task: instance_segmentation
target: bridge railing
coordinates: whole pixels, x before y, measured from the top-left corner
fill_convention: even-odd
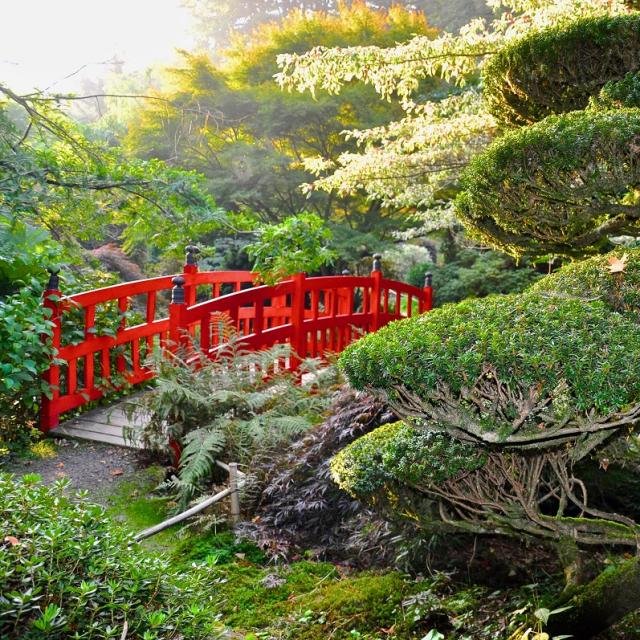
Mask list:
[[[152,378],[154,373],[146,364],[148,357],[158,348],[163,354],[182,349],[202,352],[213,358],[226,339],[221,313],[229,320],[244,348],[258,350],[278,344],[290,344],[292,353],[285,365],[295,371],[304,357],[324,357],[331,352],[338,353],[360,336],[378,329],[391,321],[431,309],[432,288],[429,276],[423,289],[382,277],[380,256],[376,254],[371,276],[352,276],[346,272],[340,276],[307,277],[301,273],[272,286],[256,286],[254,274],[245,271],[199,272],[195,259],[196,247],[189,247],[183,274],[125,283],[68,296],[62,295],[57,274],[53,272],[44,297],[44,306],[50,309],[54,326],[52,343],[56,354],[43,378],[51,387],[51,393],[41,398],[41,428],[46,431],[57,426],[61,414],[91,402],[122,386],[139,384]],[[118,310],[114,330],[101,335],[96,326],[96,312],[107,305]],[[68,344],[65,340],[64,324],[70,314],[84,325],[82,334]],[[132,325],[129,312],[135,305],[137,310]],[[168,312],[162,316],[169,295]],[[204,295],[203,303],[196,300]]]

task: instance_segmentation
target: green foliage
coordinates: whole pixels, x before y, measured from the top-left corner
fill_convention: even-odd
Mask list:
[[[607,82],[601,90],[598,96],[591,99],[591,107],[602,109],[629,108],[636,108],[640,107],[640,74],[636,73],[628,73],[622,80]]]
[[[555,297],[551,299],[538,294],[522,294],[518,296],[497,296],[445,306],[427,314],[392,324],[348,347],[339,361],[352,385],[358,389],[371,389],[386,392],[392,401],[404,406],[403,399],[408,394],[420,403],[426,415],[433,414],[440,422],[435,425],[453,433],[465,428],[463,417],[470,421],[478,438],[486,437],[501,442],[516,434],[543,437],[539,421],[548,426],[576,421],[576,417],[594,412],[603,418],[640,401],[640,339],[632,321],[612,312],[601,302],[589,302]],[[531,406],[525,408],[518,403],[529,394],[538,401],[547,398],[553,410],[542,415]],[[448,415],[444,401],[461,408],[462,414]]]
[[[512,260],[503,254],[492,251],[463,250],[457,254],[454,260],[441,266],[430,263],[422,263],[411,268],[407,276],[408,283],[421,288],[424,284],[425,272],[433,273],[434,306],[440,306],[447,303],[457,302],[472,297],[482,298],[495,293],[517,293],[522,291],[538,279],[541,275],[529,267],[515,267]]]
[[[587,301],[600,300],[612,310],[629,315],[631,319],[637,322],[640,318],[640,248],[627,249],[619,248],[610,253],[567,264],[557,271],[545,277],[532,286],[531,291],[544,295],[559,295]],[[624,265],[623,272],[612,273],[610,268],[612,260],[622,260]]]
[[[506,46],[490,59],[483,72],[485,94],[490,109],[501,122],[511,125],[527,125],[553,114],[585,109],[591,96],[595,96],[606,83],[622,80],[628,72],[636,72],[640,67],[640,14],[633,13],[625,16],[604,16],[561,23],[546,29],[532,32]]]
[[[302,213],[295,216],[288,217],[278,225],[262,225],[257,229],[258,239],[246,247],[247,254],[254,260],[253,271],[258,273],[262,281],[267,284],[273,284],[287,277],[300,272],[313,273],[332,263],[336,256],[334,251],[329,247],[332,239],[332,233],[320,217],[312,213]]]
[[[437,485],[468,471],[476,470],[485,464],[486,457],[481,449],[456,441],[445,433],[435,433],[400,422],[382,426],[358,439],[336,455],[331,462],[332,477],[342,489],[357,497],[367,498],[377,492],[381,492],[388,485],[400,484],[415,485],[427,479]]]
[[[60,248],[43,229],[31,226],[17,219],[6,219],[0,216],[0,296],[15,292],[19,288],[28,286],[33,278],[37,278],[42,282],[46,281],[46,267],[58,265],[62,258]]]
[[[301,191],[300,184],[312,182],[314,175],[304,167],[304,162],[319,155],[333,162],[343,153],[356,150],[356,143],[345,139],[341,132],[349,129],[383,125],[402,114],[398,106],[377,100],[372,88],[352,85],[339,97],[320,92],[315,101],[295,93],[283,93],[273,80],[277,54],[305,50],[320,45],[374,45],[389,46],[418,34],[434,36],[435,31],[423,17],[399,6],[380,12],[361,3],[341,3],[335,14],[294,11],[281,21],[263,25],[256,32],[237,36],[226,50],[219,52],[225,61],[216,67],[207,55],[185,54],[183,67],[169,71],[172,90],[161,96],[167,99],[145,103],[131,121],[125,143],[130,153],[143,158],[158,157],[201,172],[206,176],[207,187],[221,205],[230,211],[254,211],[261,222],[277,223],[302,211],[311,211],[347,233],[358,232],[367,244],[364,251],[370,255],[373,241],[389,240],[391,230],[416,225],[395,209],[382,210],[377,202],[370,202],[360,195],[337,197],[319,190]],[[353,245],[345,244],[345,257],[351,258]],[[226,8],[216,5],[211,15],[220,15]],[[278,18],[284,8],[280,4],[272,16]],[[251,17],[259,16],[264,8],[262,4]]]
[[[226,341],[220,348],[215,361],[203,356],[194,366],[178,358],[161,360],[157,365],[157,388],[144,398],[144,409],[151,417],[142,435],[149,447],[168,452],[168,437],[183,446],[180,462],[179,477],[172,480],[172,486],[177,492],[180,503],[184,504],[203,491],[211,481],[216,469],[215,462],[217,458],[248,464],[254,459],[266,456],[318,422],[328,403],[328,392],[335,375],[329,370],[317,372],[314,381],[298,385],[295,375],[285,370],[274,371],[275,363],[284,361],[289,350],[281,345],[255,352],[245,350],[240,339],[227,327]],[[226,315],[220,318],[220,326],[224,328]],[[313,363],[309,361],[308,368],[315,370]]]
[[[171,167],[156,159],[143,160],[126,159],[119,149],[89,138],[52,100],[20,96],[0,84],[0,162],[3,168],[3,179],[0,185],[0,227],[8,226],[24,246],[26,241],[35,242],[33,256],[47,257],[51,242],[38,229],[47,229],[71,251],[78,253],[78,243],[92,243],[97,238],[119,240],[128,250],[138,245],[175,255],[181,254],[189,239],[219,228],[225,224],[225,216],[205,190],[201,176],[189,171]],[[0,248],[6,243],[0,236]]]
[[[11,296],[0,298],[0,340],[3,347],[0,357],[0,448],[7,445],[12,449],[19,449],[30,442],[32,435],[33,419],[38,407],[41,393],[50,393],[49,386],[41,379],[41,375],[49,366],[52,350],[43,340],[43,336],[51,336],[53,324],[49,319],[42,305],[41,285],[33,279],[30,284]]]
[[[0,526],[4,540],[0,549],[0,581],[3,587],[0,599],[0,635],[23,640],[80,638],[100,640],[122,638],[125,621],[128,626],[127,637],[133,640],[207,639],[217,636],[218,627],[204,593],[206,574],[193,571],[188,577],[173,571],[165,560],[148,555],[119,527],[107,519],[102,508],[66,495],[66,483],[59,482],[49,486],[37,485],[35,477],[26,477],[20,482],[10,475],[0,475],[0,492],[3,498],[0,508]]]
[[[235,562],[239,560],[261,565],[266,563],[266,555],[254,543],[244,540],[238,540],[233,532],[228,531],[220,533],[213,533],[204,534],[198,537],[191,536],[179,542],[172,554],[174,564],[187,568],[194,563],[203,563],[208,566],[218,566]]]
[[[610,235],[635,234],[639,231],[637,193],[640,171],[636,146],[640,140],[640,110],[622,109],[613,111],[585,111],[550,117],[537,124],[506,134],[473,160],[462,176],[462,191],[456,201],[457,212],[466,226],[483,242],[513,255],[586,255],[607,246]]]

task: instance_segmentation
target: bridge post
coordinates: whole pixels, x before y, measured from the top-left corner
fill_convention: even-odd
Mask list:
[[[349,307],[353,304],[350,305],[351,299],[352,301],[351,295],[354,290],[350,287],[346,287],[337,291],[338,298],[338,306],[337,313],[340,315],[347,315],[352,313],[353,309]],[[341,275],[347,277],[351,275],[350,269],[344,269],[341,273]]]
[[[184,334],[185,330],[183,316],[186,309],[186,301],[184,284],[186,280],[184,276],[180,275],[172,278],[173,287],[171,293],[171,302],[169,306],[169,342],[168,347],[170,353],[176,354],[180,347],[185,345],[185,341],[189,339]]]
[[[189,275],[198,272],[197,256],[200,252],[199,248],[191,242],[185,249],[185,263],[183,269],[183,274],[187,284],[190,280]],[[185,302],[187,306],[191,306],[195,304],[196,300],[197,287],[194,285],[186,284],[185,288]]]
[[[423,297],[421,301],[420,313],[426,312],[432,310],[433,306],[433,292],[432,279],[433,277],[431,272],[427,272],[425,275],[425,281],[423,289]]]
[[[372,281],[371,301],[370,301],[372,317],[372,331],[376,331],[382,326],[381,309],[381,302],[382,288],[381,284],[382,276],[382,255],[378,253],[373,255],[373,262],[371,275]]]
[[[302,272],[295,274],[292,278],[294,287],[292,295],[291,320],[292,331],[291,338],[291,352],[289,369],[294,372],[298,371],[302,359],[306,357],[307,350],[306,337],[306,333],[304,325],[305,315],[305,284],[306,274]]]
[[[53,324],[51,338],[44,334],[41,339],[45,342],[49,341],[53,351],[49,368],[42,376],[44,382],[50,386],[50,397],[43,393],[41,397],[40,420],[40,429],[45,432],[49,431],[59,424],[59,416],[58,401],[60,394],[60,366],[53,362],[61,345],[61,316],[62,308],[59,276],[60,268],[48,268],[50,276],[47,287],[43,295],[43,307],[50,310],[49,318]]]

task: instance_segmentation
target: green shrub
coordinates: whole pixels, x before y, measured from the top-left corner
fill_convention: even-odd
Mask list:
[[[622,80],[607,82],[601,90],[598,96],[591,99],[591,104],[594,108],[605,109],[611,109],[625,107],[640,107],[640,74],[636,73],[628,73]]]
[[[568,264],[554,273],[543,278],[531,287],[530,291],[542,294],[557,294],[585,300],[600,300],[613,310],[631,315],[634,320],[640,321],[640,248],[620,248],[607,254]],[[624,259],[624,271],[613,274],[610,269],[611,261]]]
[[[344,490],[356,497],[366,498],[382,490],[389,484],[403,483],[409,485],[421,484],[427,478],[436,485],[462,473],[479,468],[487,461],[483,451],[467,444],[453,440],[449,435],[416,428],[402,422],[397,422],[382,426],[361,437],[337,454],[331,461],[331,471],[334,481]]]
[[[640,109],[623,109],[612,111],[588,111],[552,116],[537,124],[506,134],[473,160],[463,175],[461,192],[456,201],[457,211],[462,221],[480,241],[513,255],[546,256],[550,254],[576,256],[594,253],[607,246],[609,236],[625,234],[636,235],[640,230],[637,214],[637,188],[640,182],[640,162],[636,147],[640,142]]]
[[[595,415],[605,423],[615,412],[633,408],[640,399],[640,335],[632,321],[610,310],[604,303],[528,294],[497,296],[445,306],[425,315],[393,323],[350,346],[342,354],[340,363],[353,387],[384,394],[401,415],[419,415],[455,436],[472,441],[539,444],[575,428],[574,436]]]
[[[42,339],[43,335],[51,336],[53,324],[42,306],[41,287],[35,279],[31,285],[23,288],[13,295],[0,299],[0,342],[3,346],[0,355],[0,452],[14,451],[19,452],[25,449],[34,440],[36,419],[41,393],[49,393],[49,386],[42,380],[41,375],[49,366],[52,350]]]
[[[522,291],[540,277],[539,273],[529,267],[516,268],[509,257],[501,253],[490,251],[463,250],[459,252],[455,260],[440,266],[429,263],[418,264],[410,270],[407,276],[408,283],[421,288],[424,283],[424,273],[429,272],[433,273],[434,306],[441,306],[446,303],[457,302],[472,297],[482,298],[495,293],[516,293]]]
[[[312,360],[303,364],[302,370],[315,371],[316,377],[304,384],[299,384],[295,374],[285,369],[274,371],[274,363],[283,362],[290,352],[287,346],[279,345],[260,351],[247,351],[226,317],[221,314],[222,342],[215,361],[201,355],[195,364],[179,357],[157,361],[156,388],[143,399],[142,408],[149,418],[141,435],[147,447],[171,454],[168,438],[182,446],[179,475],[171,481],[182,506],[204,491],[215,477],[217,458],[247,464],[268,456],[320,421],[322,412],[329,404],[329,393],[336,380],[335,367],[317,371]]]
[[[331,231],[317,214],[309,213],[301,213],[287,218],[279,224],[263,225],[258,228],[258,239],[246,247],[247,254],[254,260],[253,269],[266,284],[273,284],[293,274],[300,272],[314,272],[334,261],[336,253],[328,247],[333,237]]]
[[[121,527],[107,520],[102,508],[68,496],[64,481],[47,486],[34,484],[35,477],[24,477],[22,482],[7,474],[0,476],[0,530],[3,540],[0,544],[0,637],[21,640],[36,640],[41,638],[97,640],[122,638],[125,622],[129,628],[126,637],[131,640],[192,639],[217,637],[215,617],[207,607],[208,598],[204,591],[205,575],[194,571],[187,576],[174,572],[163,558],[149,556]]]
[[[500,122],[511,125],[527,125],[553,114],[583,109],[607,82],[622,80],[628,72],[640,70],[640,14],[635,14],[612,17],[607,16],[581,19],[528,34],[505,47],[492,58],[484,69],[484,91],[490,109]]]

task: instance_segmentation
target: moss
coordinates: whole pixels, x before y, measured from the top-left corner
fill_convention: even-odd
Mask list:
[[[98,500],[106,504],[109,517],[122,522],[127,529],[135,533],[159,523],[169,517],[171,505],[169,498],[157,496],[152,493],[164,479],[165,470],[158,466],[151,466],[138,472],[134,479],[129,480],[118,483],[112,493],[97,496]],[[165,550],[173,548],[177,543],[175,532],[179,527],[175,526],[154,536],[143,543],[150,548],[158,550]]]
[[[192,536],[182,539],[178,542],[172,554],[173,564],[185,568],[194,563],[203,563],[210,566],[229,564],[240,559],[256,564],[265,564],[267,557],[255,544],[248,541],[238,540],[232,531],[224,531],[220,533],[207,532],[200,535]]]
[[[416,625],[404,615],[402,604],[404,599],[420,590],[422,584],[408,581],[401,573],[392,572],[384,574],[366,574],[325,585],[314,592],[300,598],[299,604],[306,613],[307,624],[303,624],[296,632],[296,638],[311,640],[328,638],[330,634],[333,638],[352,637],[351,630],[355,630],[359,633],[380,633],[382,629],[394,629],[396,637],[402,637]]]
[[[334,566],[328,563],[299,562],[281,567],[265,568],[248,563],[239,563],[226,566],[212,567],[210,575],[216,592],[216,606],[223,616],[225,624],[235,628],[244,630],[266,628],[277,618],[287,615],[296,606],[296,599],[302,595],[311,592],[323,581],[337,580],[339,574]]]
[[[640,70],[640,13],[630,15],[593,17],[558,24],[552,27],[532,32],[506,46],[491,59],[484,71],[484,92],[491,110],[500,121],[509,125],[527,125],[551,115],[585,108],[590,100],[608,82],[623,79],[627,73]]]

